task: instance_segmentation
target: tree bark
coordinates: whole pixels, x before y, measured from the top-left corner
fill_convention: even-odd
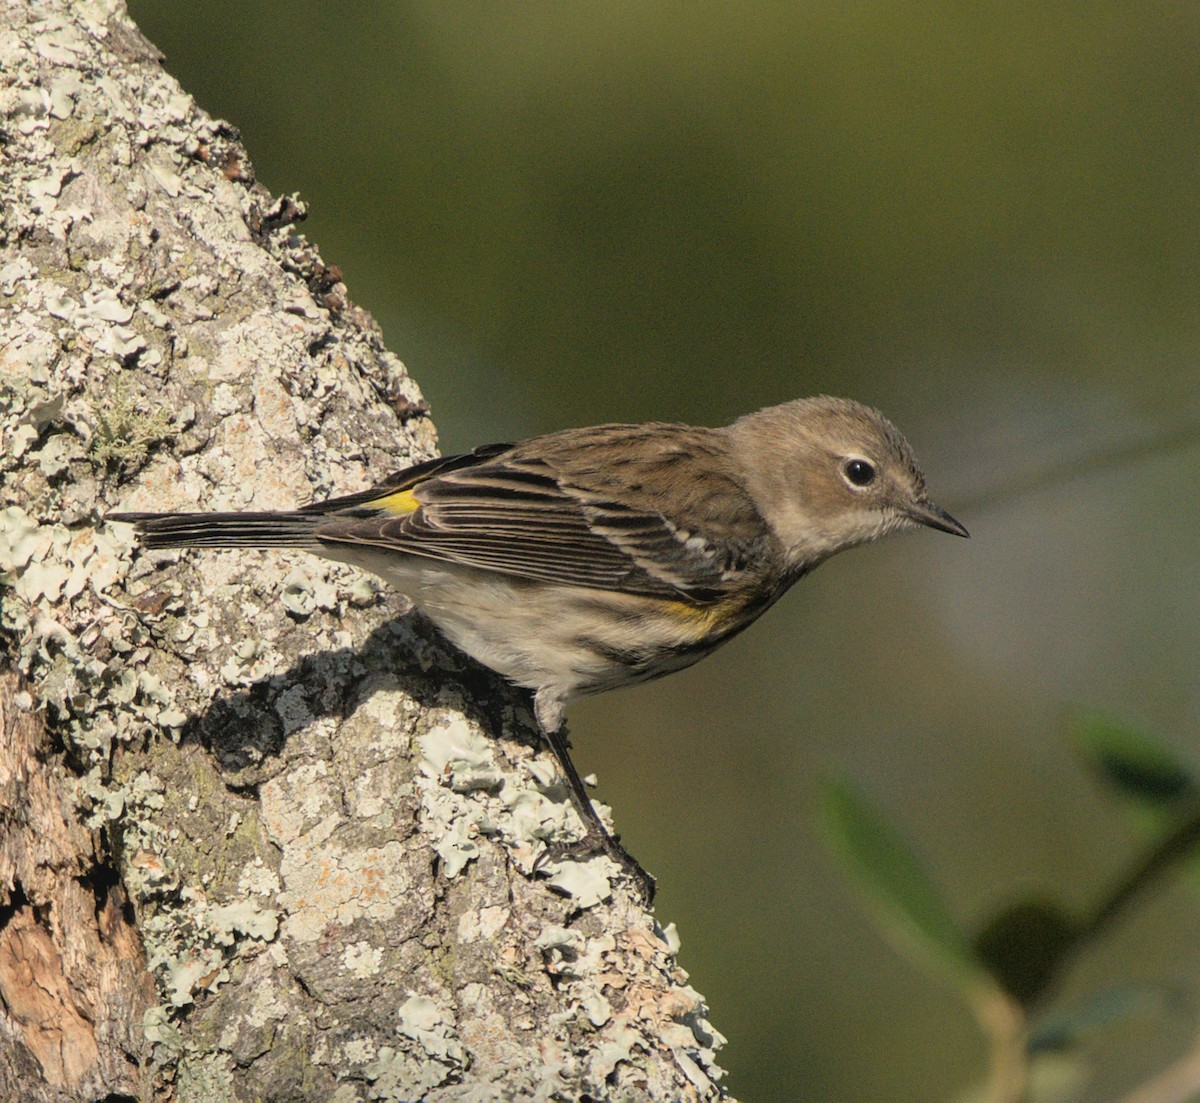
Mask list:
[[[235,129],[205,115],[168,75],[117,0],[0,0],[0,877],[0,1099],[59,1101],[717,1099],[716,1034],[675,959],[673,945],[605,858],[562,864],[548,881],[532,872],[544,842],[580,831],[550,758],[538,746],[524,697],[453,650],[400,600],[349,568],[272,553],[137,554],[125,529],[102,524],[107,509],[290,508],[315,495],[353,491],[434,450],[434,431],[418,389],[316,250],[293,230],[304,207],[260,188]]]

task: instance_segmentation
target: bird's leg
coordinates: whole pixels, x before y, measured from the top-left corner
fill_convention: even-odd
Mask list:
[[[554,728],[544,723],[539,715],[539,726],[556,759],[565,778],[572,801],[586,828],[584,836],[571,843],[550,845],[545,856],[549,858],[563,858],[601,851],[627,872],[637,887],[647,908],[652,903],[655,893],[655,881],[625,849],[616,837],[609,832],[593,806],[582,781],[569,755],[560,720]],[[535,713],[543,711],[535,706]]]

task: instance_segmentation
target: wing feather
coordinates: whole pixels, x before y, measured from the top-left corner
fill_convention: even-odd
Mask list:
[[[535,580],[708,603],[733,590],[751,571],[762,571],[769,531],[747,495],[724,467],[724,451],[702,431],[674,426],[605,426],[598,430],[575,430],[540,438],[526,445],[495,446],[409,468],[369,491],[309,507],[325,516],[314,535],[321,543],[370,546]],[[372,504],[409,489],[419,507],[400,516]]]

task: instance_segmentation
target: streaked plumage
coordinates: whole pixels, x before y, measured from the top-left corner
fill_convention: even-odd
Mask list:
[[[923,524],[966,536],[965,529],[928,500],[920,470],[904,437],[879,413],[845,399],[815,398],[767,408],[717,430],[670,424],[610,425],[565,431],[423,463],[398,472],[372,489],[284,513],[114,514],[108,519],[135,522],[145,547],[294,547],[373,570],[400,589],[462,650],[534,693],[537,718],[546,733],[556,733],[572,698],[656,677],[691,664],[751,623],[793,583],[832,554],[904,527]]]

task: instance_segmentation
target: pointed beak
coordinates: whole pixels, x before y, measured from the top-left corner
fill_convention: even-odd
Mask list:
[[[907,515],[915,522],[948,533],[965,538],[969,537],[969,533],[965,527],[940,507],[929,501],[924,501],[911,506],[907,510]]]

